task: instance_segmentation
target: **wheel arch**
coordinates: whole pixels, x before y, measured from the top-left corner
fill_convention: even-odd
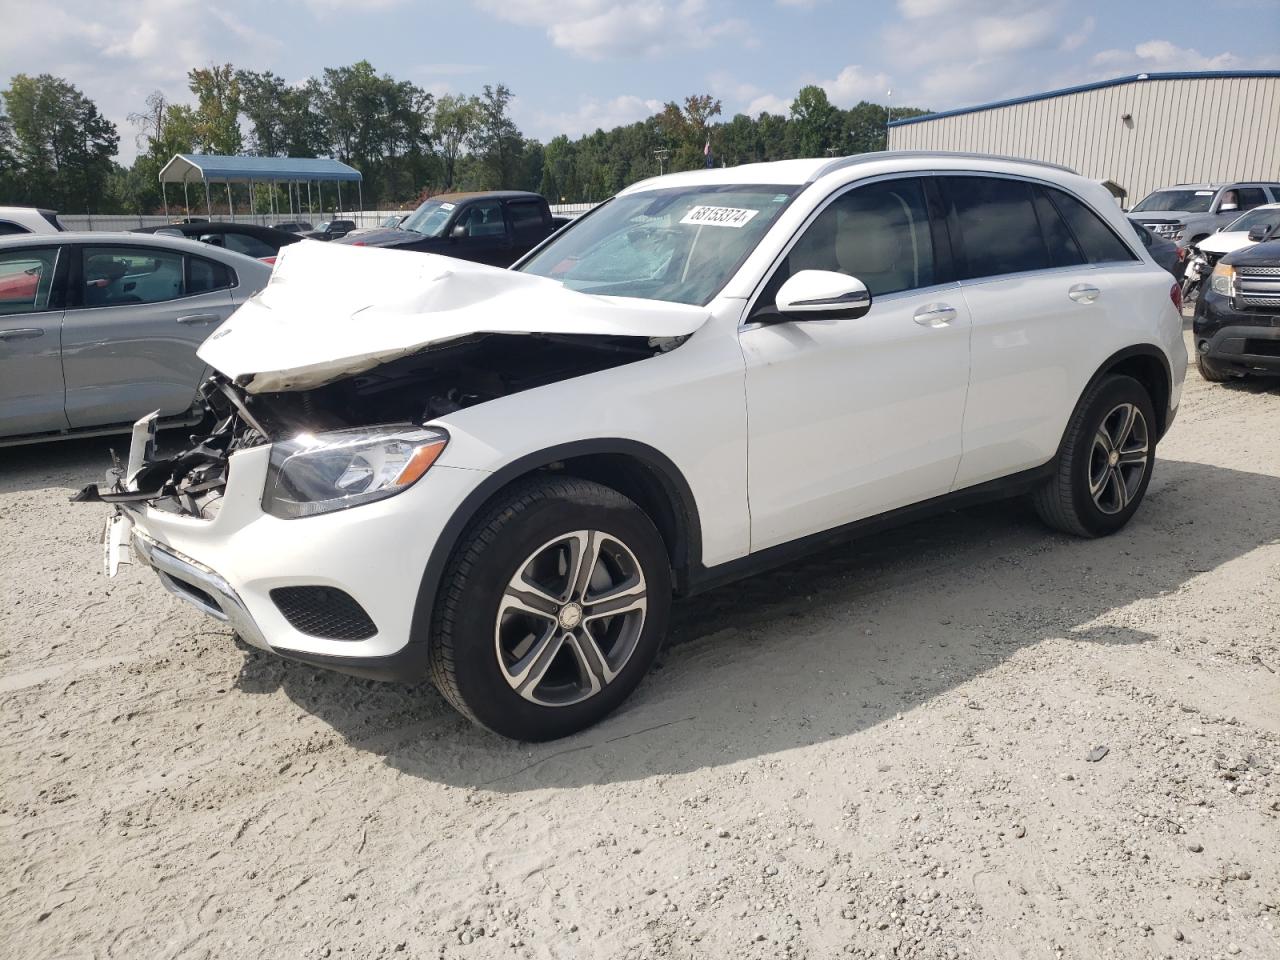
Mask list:
[[[1160,348],[1152,344],[1137,344],[1125,348],[1108,357],[1099,367],[1080,393],[1077,404],[1085,397],[1099,380],[1106,376],[1116,374],[1129,376],[1141,383],[1151,397],[1157,420],[1157,436],[1162,438],[1171,422],[1169,402],[1172,394],[1173,380],[1169,359]]]
[[[525,455],[492,473],[468,495],[446,524],[429,555],[415,603],[410,632],[410,644],[427,645],[430,625],[443,573],[467,527],[486,505],[517,481],[542,472],[573,476],[601,483],[632,499],[653,521],[666,546],[677,592],[686,591],[690,572],[701,564],[701,527],[696,501],[682,471],[664,454],[647,444],[623,438],[608,438],[570,442]]]

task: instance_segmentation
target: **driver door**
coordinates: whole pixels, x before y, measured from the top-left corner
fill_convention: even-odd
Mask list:
[[[745,357],[748,418],[748,488],[753,552],[947,493],[951,489],[962,451],[961,436],[969,373],[970,315],[952,275],[949,244],[935,189],[928,177],[886,179],[848,189],[830,199],[802,230],[757,299],[739,335]],[[783,281],[804,269],[834,270],[861,279],[873,296],[870,312],[858,319],[790,321],[767,314]]]

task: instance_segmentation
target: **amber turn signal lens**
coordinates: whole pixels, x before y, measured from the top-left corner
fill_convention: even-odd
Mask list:
[[[397,486],[408,486],[417,481],[432,465],[443,451],[447,441],[441,440],[436,442],[427,444],[418,448],[409,459],[393,483]]]

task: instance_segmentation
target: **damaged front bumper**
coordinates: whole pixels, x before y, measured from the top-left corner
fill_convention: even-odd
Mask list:
[[[169,472],[159,491],[138,491],[140,479],[159,476],[190,451],[166,458],[156,457],[154,422],[144,418],[136,427],[127,465],[115,467],[105,483],[85,488],[75,499],[112,504],[103,539],[105,573],[112,577],[122,564],[133,562],[152,568],[166,589],[227,626],[250,645],[294,659],[371,678],[416,681],[425,676],[429,618],[414,615],[429,555],[451,515],[475,486],[481,472],[437,465],[417,484],[394,498],[324,515],[286,520],[266,513],[261,504],[272,444],[263,443],[230,452],[225,459],[224,484],[215,490],[191,492],[186,478]],[[209,496],[217,500],[196,502],[194,511],[183,506],[184,497]],[[345,624],[316,606],[326,603],[349,619]]]

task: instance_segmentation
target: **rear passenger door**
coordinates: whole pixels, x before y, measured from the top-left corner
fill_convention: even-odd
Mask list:
[[[549,209],[543,204],[535,200],[516,200],[507,203],[508,217],[510,221],[513,241],[510,262],[514,262],[534,247],[550,233],[551,223]]]
[[[65,247],[52,244],[11,247],[0,251],[0,438],[66,429],[60,343],[67,257]]]
[[[1121,327],[1108,319],[1133,305],[1125,283],[1111,266],[1142,265],[1129,247],[1082,201],[1055,187],[1009,177],[953,175],[941,178],[956,250],[961,294],[973,316],[970,383],[964,428],[964,451],[955,480],[957,490],[1044,464],[1054,456],[1079,393]]]
[[[71,277],[71,301],[63,327],[63,369],[66,382],[66,415],[71,427],[87,427],[132,421],[158,408],[164,417],[182,414],[191,407],[205,367],[195,354],[197,346],[235,309],[230,290],[237,280],[231,268],[214,260],[156,246],[130,246],[123,244],[84,244],[73,248],[78,254]]]

